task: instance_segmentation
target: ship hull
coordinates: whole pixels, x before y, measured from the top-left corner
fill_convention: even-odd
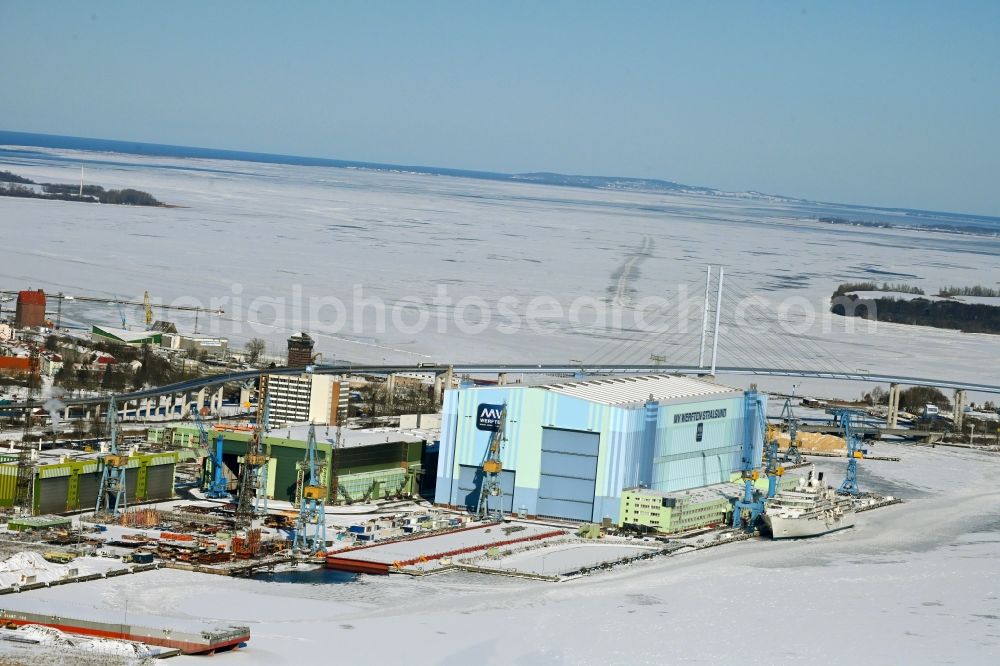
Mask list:
[[[788,539],[816,537],[849,528],[854,526],[854,513],[850,512],[828,518],[822,515],[806,517],[798,517],[764,516],[765,523],[770,527],[773,539]]]

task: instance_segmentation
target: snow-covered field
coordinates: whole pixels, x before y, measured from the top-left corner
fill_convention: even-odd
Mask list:
[[[726,268],[720,365],[798,364],[822,369],[865,370],[982,382],[995,381],[998,338],[899,325],[869,323],[827,314],[829,295],[840,282],[865,280],[907,282],[933,293],[945,285],[996,284],[1000,238],[922,231],[827,224],[813,220],[824,208],[777,201],[691,195],[601,191],[428,175],[195,159],[161,158],[39,149],[35,154],[2,153],[0,167],[40,181],[76,182],[80,159],[86,160],[85,180],[108,188],[135,187],[178,207],[149,208],[1,198],[0,285],[6,289],[37,287],[69,293],[141,300],[144,289],[161,302],[222,307],[225,317],[200,316],[198,330],[226,335],[237,346],[255,335],[268,339],[271,353],[280,354],[289,333],[304,329],[316,337],[324,360],[415,362],[649,362],[652,353],[678,364],[697,362],[706,263]],[[118,309],[63,302],[64,321],[121,325]],[[799,393],[856,395],[860,387],[813,382],[801,382]],[[157,317],[175,320],[190,331],[195,320],[186,313],[157,311]],[[764,311],[786,323],[782,328],[760,327]],[[139,307],[124,310],[130,325],[142,325]],[[754,336],[735,329],[737,320],[754,327]]]
[[[217,658],[235,665],[293,663],[328,654],[357,663],[471,664],[771,664],[796,662],[878,664],[994,664],[1000,651],[1000,491],[996,488],[1000,459],[962,450],[879,443],[877,453],[902,457],[901,463],[867,461],[860,466],[861,487],[903,497],[905,504],[859,514],[856,528],[817,539],[792,542],[750,541],[649,561],[563,583],[548,583],[466,574],[448,574],[416,579],[404,576],[359,578],[355,581],[310,584],[234,579],[164,570],[31,592],[41,598],[91,604],[100,609],[124,609],[173,617],[234,621],[251,625],[252,639],[247,650]],[[845,462],[822,460],[818,466],[839,482]],[[194,663],[203,658],[180,658],[177,663]]]

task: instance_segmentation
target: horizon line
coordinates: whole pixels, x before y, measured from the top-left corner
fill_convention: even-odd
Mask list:
[[[1000,223],[1000,214],[996,215],[892,206],[807,199],[791,195],[773,194],[751,189],[726,190],[704,185],[691,185],[661,178],[613,175],[571,174],[553,171],[508,172],[425,165],[411,165],[382,162],[265,152],[141,141],[0,129],[0,139],[5,135],[107,143],[123,146],[129,144],[156,149],[172,149],[174,152],[130,152],[123,149],[106,151],[124,154],[202,159],[217,159],[263,163],[276,163],[294,166],[321,166],[343,168],[361,168],[377,170],[406,170],[427,175],[441,175],[499,181],[613,191],[612,188],[572,183],[531,180],[530,176],[551,176],[571,179],[614,180],[653,183],[664,186],[658,189],[648,188],[647,192],[667,193],[671,190],[680,190],[690,194],[701,194],[709,196],[744,195],[785,199],[790,201],[894,212],[930,213],[990,220]],[[93,148],[38,144],[24,144],[32,147],[69,149],[95,152]],[[214,155],[177,155],[178,149],[190,152],[195,151],[217,153]],[[313,161],[312,165],[279,160]],[[277,158],[267,162],[253,157]]]

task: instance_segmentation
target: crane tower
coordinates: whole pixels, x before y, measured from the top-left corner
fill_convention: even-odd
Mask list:
[[[505,402],[500,411],[497,428],[492,433],[481,468],[483,474],[482,487],[477,506],[476,515],[478,519],[483,520],[493,519],[497,521],[503,521],[503,493],[500,481],[502,469],[501,453],[503,445],[506,440],[504,433],[507,414],[507,406]],[[495,506],[490,508],[491,498],[494,498]]]
[[[766,431],[763,406],[755,385],[745,392],[744,401],[744,434],[741,455],[741,477],[744,483],[744,495],[735,502],[732,523],[734,529],[742,528],[750,531],[754,530],[764,507],[764,501],[754,486],[754,482],[760,477],[755,458],[755,444],[758,433],[762,428]],[[776,457],[769,456],[769,477],[774,478],[770,473],[771,464],[776,464]]]
[[[126,469],[128,465],[129,457],[126,452],[122,451],[122,434],[117,421],[117,407],[116,400],[113,395],[109,402],[106,419],[108,440],[108,451],[100,456],[98,465],[101,470],[101,476],[95,512],[99,515],[103,513],[117,516],[126,509],[127,504],[126,491]]]
[[[153,312],[148,291],[144,292],[143,300],[144,318],[147,329],[153,324]]]
[[[839,409],[832,412],[839,418],[847,448],[848,463],[844,480],[838,489],[838,494],[860,495],[860,490],[857,479],[857,461],[863,458],[860,438],[853,428],[853,415],[857,413],[847,409]]]
[[[310,424],[305,459],[298,464],[298,485],[299,513],[295,527],[294,550],[312,555],[326,548],[326,532],[325,501],[326,491],[322,478],[327,464],[318,459],[314,424]]]
[[[799,443],[797,430],[798,422],[794,415],[791,403],[791,397],[787,397],[785,401],[779,418],[783,420],[787,426],[789,438],[789,444],[784,455],[784,460],[797,464],[802,463],[802,456],[798,445]]]
[[[192,414],[199,431],[200,443],[200,449],[199,454],[207,458],[211,465],[211,474],[209,478],[207,468],[205,475],[205,493],[208,498],[220,498],[228,496],[228,482],[224,476],[223,449],[224,438],[221,432],[217,436],[214,447],[210,443],[210,439],[204,423],[198,410],[194,410]]]
[[[266,514],[267,508],[267,466],[270,458],[266,453],[263,439],[269,417],[267,389],[267,375],[261,375],[258,392],[256,422],[255,427],[241,462],[237,492],[237,505],[235,519],[236,529],[246,529],[250,527],[255,516]]]

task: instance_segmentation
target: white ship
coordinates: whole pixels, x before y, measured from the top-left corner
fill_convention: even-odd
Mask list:
[[[766,501],[763,515],[765,523],[770,527],[773,539],[813,537],[854,526],[854,510],[852,498],[840,495],[823,483],[823,474],[811,470],[807,478],[801,479],[795,489],[777,492],[774,497]]]

